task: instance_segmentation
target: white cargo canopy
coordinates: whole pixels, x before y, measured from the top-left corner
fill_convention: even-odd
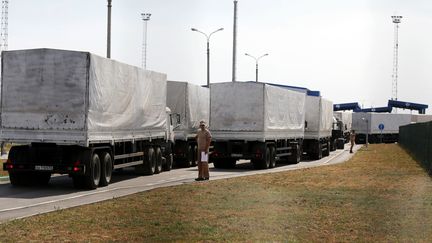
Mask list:
[[[353,124],[352,128],[358,134],[367,134],[365,133],[374,134],[398,134],[400,126],[406,125],[411,123],[411,114],[405,114],[383,113],[353,113]],[[381,131],[380,127],[383,128]]]
[[[304,139],[318,139],[328,137],[330,137],[332,133],[333,115],[333,106],[332,102],[321,97],[311,96],[306,96],[306,110],[305,119],[307,123],[305,130]]]
[[[186,140],[195,137],[197,129],[199,128],[199,122],[202,120],[209,122],[210,105],[210,92],[208,88],[186,82],[174,81],[167,81],[167,105],[173,114],[179,114],[181,119],[181,124],[174,131],[176,140]]]
[[[343,126],[342,130],[345,131],[350,131],[352,127],[352,112],[340,111],[334,111],[333,114],[336,119],[340,121],[342,121]]]
[[[150,71],[145,71],[140,68],[120,63],[110,59],[103,58],[87,52],[83,52],[47,49],[32,49],[34,50],[4,51],[2,55],[1,122],[2,140],[20,143],[39,142],[51,142],[61,144],[77,144],[86,145],[90,143],[111,142],[118,140],[132,140],[164,137],[166,129],[166,75]]]
[[[210,128],[213,138],[219,140],[237,139],[262,141],[275,139],[294,138],[303,138],[305,113],[304,109],[305,105],[305,94],[260,83],[228,82],[230,83],[215,83],[210,85]]]

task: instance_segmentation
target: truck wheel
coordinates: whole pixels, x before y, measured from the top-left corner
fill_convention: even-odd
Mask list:
[[[36,173],[31,176],[32,182],[33,182],[37,185],[43,186],[48,185],[49,182],[51,177],[51,173],[47,173],[39,172],[41,173]]]
[[[301,155],[300,146],[299,144],[295,144],[294,148],[292,150],[292,155],[288,158],[288,162],[290,163],[294,163],[295,164],[299,163],[301,159]]]
[[[144,154],[143,160],[143,164],[135,166],[135,172],[142,175],[151,175],[155,173],[155,165],[154,152],[153,148],[149,147],[145,149]]]
[[[215,169],[216,168],[218,169],[223,168],[223,164],[220,159],[213,159],[213,164]]]
[[[173,163],[173,154],[171,153],[167,156],[166,157],[166,162],[163,166],[163,169],[166,171],[170,171],[172,169]]]
[[[337,141],[337,139],[333,139],[331,145],[331,151],[336,151]]]
[[[194,155],[194,151],[192,146],[190,144],[188,147],[187,154],[186,163],[186,167],[190,167],[194,166],[194,162],[193,161],[195,156]]]
[[[255,169],[268,169],[270,165],[270,160],[271,154],[270,156],[270,151],[269,147],[266,147],[266,150],[264,155],[264,159],[256,160],[254,160],[252,161]]]
[[[236,164],[237,160],[235,159],[229,159],[227,165],[226,163],[226,168],[232,169],[236,167]]]
[[[100,158],[102,159],[101,164],[101,175],[100,179],[99,186],[106,186],[110,183],[113,169],[113,165],[112,160],[110,153],[106,152],[102,152]]]
[[[317,160],[321,159],[323,154],[322,151],[322,146],[321,142],[318,141],[316,147],[315,152],[312,157],[313,157],[313,159]]]
[[[9,172],[9,177],[10,183],[14,186],[24,186],[29,184],[28,181],[28,175],[23,173],[17,172]]]
[[[323,153],[323,157],[329,156],[330,154],[330,142],[328,141],[325,143],[326,149]]]
[[[92,157],[89,165],[89,169],[86,176],[84,177],[85,183],[85,187],[88,189],[96,189],[98,186],[100,181],[101,173],[101,164],[100,159],[97,153],[94,153]]]
[[[274,146],[270,146],[269,149],[270,159],[269,168],[274,168],[276,165],[276,150]]]
[[[155,153],[154,157],[155,161],[155,172],[153,173],[158,174],[162,172],[162,153],[160,147],[157,147],[154,149]]]
[[[197,166],[198,155],[198,151],[197,146],[194,146],[193,149],[192,163],[191,166]]]

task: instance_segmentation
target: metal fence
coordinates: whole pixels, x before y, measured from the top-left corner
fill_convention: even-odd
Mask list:
[[[432,173],[432,122],[428,122],[424,123],[419,123],[406,125],[400,127],[399,136],[399,142],[403,148],[407,150],[415,159],[421,163],[426,170],[430,173]]]

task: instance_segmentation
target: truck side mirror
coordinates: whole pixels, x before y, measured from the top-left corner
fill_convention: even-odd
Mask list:
[[[176,114],[177,124],[181,124],[181,121],[180,114]]]
[[[173,124],[174,129],[180,126],[181,125],[181,121],[180,114],[176,114],[178,113],[174,114],[170,114],[170,121],[172,126]],[[175,120],[174,118],[175,116]]]

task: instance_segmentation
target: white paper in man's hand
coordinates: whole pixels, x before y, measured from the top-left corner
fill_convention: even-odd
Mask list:
[[[201,152],[201,162],[208,162],[208,153],[204,152]]]

